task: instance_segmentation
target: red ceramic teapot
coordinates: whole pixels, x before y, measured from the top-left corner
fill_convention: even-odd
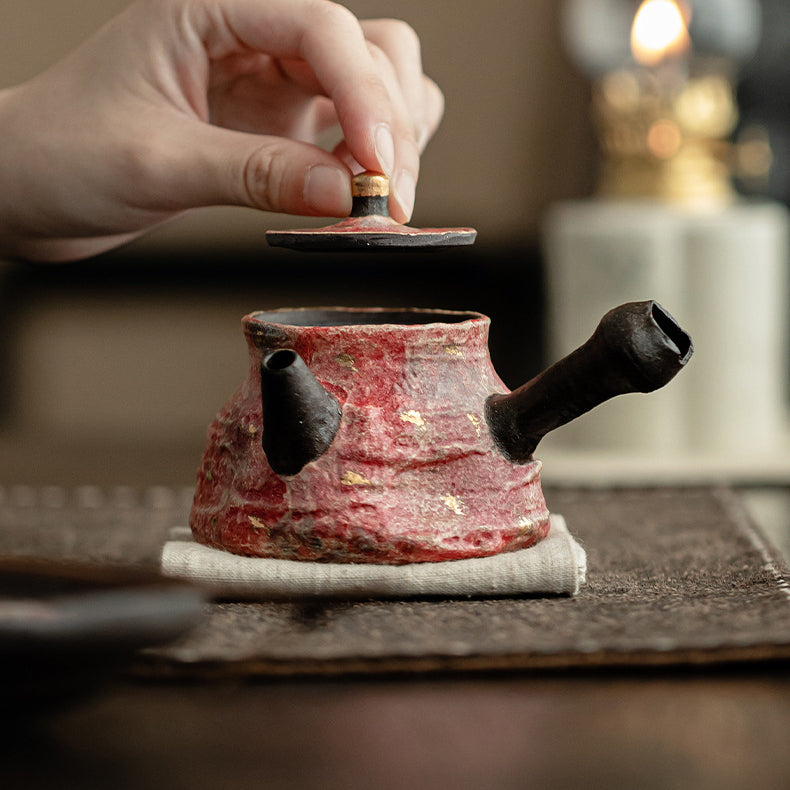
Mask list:
[[[532,454],[544,434],[620,392],[651,391],[668,382],[686,363],[694,350],[690,338],[657,302],[623,304],[605,316],[592,337],[583,346],[518,389],[510,393],[492,368],[487,345],[489,318],[474,312],[337,308],[283,310],[253,313],[242,319],[250,355],[249,376],[210,425],[189,524],[198,542],[240,554],[300,560],[397,564],[478,557],[528,547],[548,534],[549,516],[540,485],[541,463]]]

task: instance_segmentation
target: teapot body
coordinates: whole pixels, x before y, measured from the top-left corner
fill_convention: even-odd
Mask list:
[[[197,541],[242,555],[311,561],[399,564],[481,557],[530,546],[548,534],[549,516],[541,489],[539,460],[514,465],[494,444],[485,418],[486,401],[492,394],[508,392],[492,367],[488,350],[489,319],[481,314],[449,311],[325,308],[252,313],[242,320],[250,357],[249,375],[210,425],[189,522]],[[264,432],[260,367],[266,356],[279,349],[295,350],[324,389],[336,400],[343,415],[328,450],[294,474],[277,474],[268,462],[261,440]]]

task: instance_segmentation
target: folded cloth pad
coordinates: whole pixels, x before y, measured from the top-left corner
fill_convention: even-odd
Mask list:
[[[188,528],[176,527],[162,550],[161,567],[164,575],[192,580],[216,595],[249,599],[314,598],[393,598],[421,596],[540,594],[576,594],[585,580],[586,558],[584,550],[569,533],[563,517],[552,513],[549,535],[533,547],[489,557],[442,562],[399,565],[303,562],[290,560],[241,556],[205,546],[194,541]]]

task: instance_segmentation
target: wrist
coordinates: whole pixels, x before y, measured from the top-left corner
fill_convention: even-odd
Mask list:
[[[29,145],[33,130],[28,133],[28,140],[23,139],[26,135],[22,132],[18,108],[21,107],[19,95],[22,91],[21,85],[0,90],[0,127],[3,131],[3,143],[0,147],[0,220],[0,257],[9,258],[26,257],[23,249],[31,231],[29,226],[30,220],[25,219],[27,205],[30,201],[29,188],[26,187],[24,173],[34,168],[34,162],[30,162],[25,150]]]
[[[75,185],[62,175],[69,165],[69,156],[65,149],[66,131],[56,129],[53,135],[51,121],[45,112],[35,111],[44,105],[37,96],[35,81],[0,91],[0,128],[3,133],[3,143],[0,148],[0,258],[43,262],[71,260],[95,254],[130,238],[132,234],[122,234],[117,237],[93,239],[74,225],[69,213],[74,205],[69,188]]]

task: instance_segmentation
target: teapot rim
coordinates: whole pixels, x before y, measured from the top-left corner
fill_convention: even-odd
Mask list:
[[[256,326],[265,325],[300,328],[341,327],[390,327],[394,329],[437,324],[461,325],[465,323],[488,322],[489,318],[478,311],[425,308],[359,307],[323,306],[319,307],[280,308],[269,310],[260,310],[251,312],[242,319],[246,331],[254,331]]]

